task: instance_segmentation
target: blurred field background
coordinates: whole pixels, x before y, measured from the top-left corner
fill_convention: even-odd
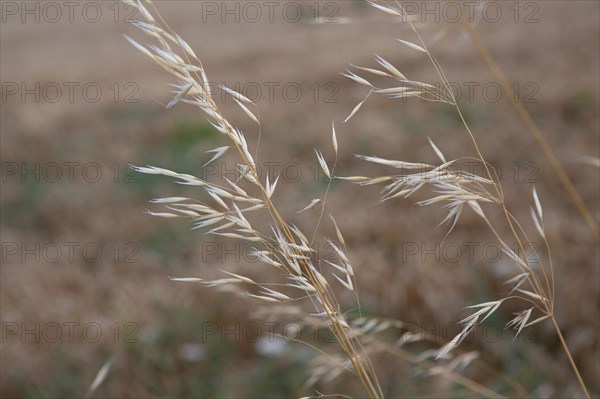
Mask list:
[[[0,36],[2,189],[1,194],[1,393],[3,397],[60,398],[84,396],[100,367],[111,360],[109,375],[92,397],[295,397],[315,392],[303,388],[310,351],[298,344],[267,345],[221,334],[206,334],[207,322],[224,329],[250,322],[258,304],[194,285],[170,282],[166,276],[218,276],[218,269],[254,268],[257,276],[265,269],[249,260],[235,243],[206,238],[184,221],[156,219],[144,214],[150,198],[195,192],[164,179],[131,174],[127,164],[154,165],[200,176],[209,149],[226,144],[201,115],[183,104],[165,112],[170,97],[167,74],[136,52],[121,35],[142,36],[124,21],[129,11],[115,2],[76,2],[72,21],[65,12],[55,23],[49,8],[39,21],[22,11],[40,2],[4,2]],[[255,23],[251,14],[223,21],[220,15],[207,16],[205,3],[193,1],[156,2],[168,25],[191,44],[203,62],[211,81],[247,88],[250,98],[257,86],[262,126],[261,162],[288,171],[274,200],[292,221],[308,232],[315,226],[317,211],[302,216],[294,213],[325,191],[323,176],[318,174],[313,148],[320,148],[331,158],[330,124],[336,120],[340,150],[338,175],[374,175],[381,170],[357,162],[354,153],[411,161],[436,162],[426,136],[430,136],[449,158],[474,155],[472,147],[454,112],[446,105],[372,97],[349,123],[341,123],[367,91],[340,75],[351,63],[374,68],[373,53],[390,60],[409,77],[428,82],[435,76],[424,56],[400,45],[394,38],[413,39],[408,27],[358,1],[293,3],[302,10],[302,18],[293,23],[280,15],[287,2],[277,2],[272,24],[265,14]],[[472,214],[465,214],[448,241],[465,251],[458,257],[431,254],[444,237],[444,229],[433,230],[445,214],[439,209],[420,208],[411,201],[398,200],[377,205],[379,191],[334,182],[328,205],[344,234],[358,279],[363,311],[372,316],[389,317],[435,330],[466,317],[463,306],[490,300],[507,289],[502,284],[513,269],[504,258],[490,262],[482,249],[495,240]],[[507,99],[481,89],[495,80],[457,23],[431,17],[419,25],[450,80],[464,90],[461,102],[487,159],[499,166],[510,207],[528,224],[532,182],[540,193],[557,277],[556,312],[565,337],[591,391],[599,393],[599,251],[595,239]],[[529,100],[525,105],[553,147],[597,221],[600,217],[599,169],[585,162],[584,156],[599,158],[599,70],[600,5],[594,1],[501,2],[502,17],[496,24],[480,19],[477,30],[521,95]],[[466,374],[508,396],[512,392],[503,375],[519,383],[534,397],[578,397],[580,391],[550,325],[543,324],[527,333],[527,339],[512,343],[513,333],[504,330],[498,340],[479,338],[465,344],[465,349],[478,351],[495,374],[467,368]],[[416,377],[401,359],[388,358],[375,365],[390,397],[467,396],[436,377]],[[257,128],[227,99],[223,105],[235,123],[256,143]],[[321,393],[361,394],[345,379],[316,387]],[[234,160],[226,158],[209,173],[234,170]],[[102,16],[94,23],[92,7],[84,19],[82,11],[87,3],[96,5]],[[496,323],[509,321],[514,310],[508,307],[497,314]],[[464,242],[475,243],[474,257],[468,257]],[[466,98],[470,82],[477,84],[473,99]],[[334,234],[327,223],[323,234]],[[55,97],[56,83],[63,91]],[[74,87],[71,99],[66,86]]]

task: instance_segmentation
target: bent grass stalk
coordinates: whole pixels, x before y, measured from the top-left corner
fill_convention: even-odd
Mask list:
[[[304,291],[304,297],[308,297],[316,310],[328,318],[331,329],[370,398],[382,398],[383,394],[372,365],[360,341],[353,334],[349,334],[349,327],[343,316],[329,283],[313,263],[309,256],[314,250],[312,245],[300,231],[290,226],[282,217],[272,201],[279,177],[266,177],[266,182],[262,183],[256,167],[256,162],[250,152],[244,135],[230,124],[212,98],[205,70],[191,47],[164,24],[157,21],[141,2],[132,3],[146,21],[133,22],[141,30],[159,43],[161,47],[153,45],[144,46],[127,36],[127,40],[143,54],[151,59],[178,80],[173,100],[166,107],[170,108],[180,102],[187,103],[197,107],[206,114],[211,124],[232,142],[243,164],[242,176],[261,194],[258,198],[250,195],[235,182],[228,181],[230,187],[222,186],[190,176],[155,167],[133,167],[137,172],[164,175],[179,179],[179,183],[203,187],[217,205],[211,205],[188,198],[172,197],[153,200],[159,204],[165,204],[169,212],[147,212],[153,215],[168,218],[187,217],[196,223],[197,228],[212,227],[208,233],[231,238],[263,243],[267,249],[261,255],[266,258],[278,259],[266,262],[282,271],[292,282],[286,286]],[[278,302],[288,295],[263,287],[249,278],[236,274],[226,273],[231,277],[210,281],[194,278],[174,278],[174,280],[201,282],[208,286],[217,286],[246,284],[255,285],[262,289],[259,294],[244,294],[268,302]],[[242,214],[261,209],[267,210],[273,222],[271,234],[256,231]],[[260,127],[260,120],[247,106],[255,106],[249,99],[231,89],[226,89],[243,112]],[[348,264],[342,270],[346,276],[346,283],[334,273],[335,277],[349,290],[353,290],[347,257],[335,246],[337,254]],[[227,147],[220,147],[210,151],[215,154],[210,161],[214,161],[227,151]],[[321,155],[317,153],[318,159],[324,172],[331,178],[329,170]],[[334,148],[337,154],[337,142],[333,133]],[[160,15],[150,1],[146,2],[153,7],[155,15]],[[239,208],[248,203],[255,204],[247,208]],[[182,57],[170,45],[180,50]]]
[[[266,249],[256,252],[257,257],[288,280],[288,284],[259,283],[246,276],[229,272],[225,278],[210,281],[199,278],[171,278],[176,281],[199,283],[209,287],[228,288],[237,293],[236,287],[243,286],[250,290],[240,294],[267,303],[288,303],[308,299],[316,314],[306,312],[304,316],[320,317],[334,334],[348,361],[340,363],[335,360],[334,367],[354,372],[370,398],[383,398],[383,392],[368,354],[383,350],[427,366],[438,374],[485,397],[502,397],[484,386],[452,371],[452,367],[436,366],[420,357],[412,358],[394,345],[390,346],[366,335],[372,320],[361,326],[346,321],[330,281],[352,292],[360,306],[353,269],[346,253],[346,243],[332,216],[338,243],[328,242],[337,261],[314,262],[310,256],[317,251],[314,245],[323,216],[331,182],[337,178],[365,185],[387,183],[381,201],[408,196],[427,185],[434,187],[439,195],[419,203],[425,205],[444,203],[449,212],[443,222],[451,223],[448,235],[457,222],[465,205],[476,213],[490,229],[501,245],[503,251],[512,257],[520,273],[507,282],[514,286],[505,298],[471,306],[476,311],[463,320],[464,328],[456,337],[437,351],[437,358],[450,359],[452,352],[474,327],[488,318],[507,300],[519,300],[531,307],[520,312],[507,324],[518,330],[517,335],[528,326],[550,319],[584,393],[589,399],[589,394],[567,347],[554,315],[554,275],[551,255],[548,270],[542,265],[539,274],[526,257],[522,257],[510,249],[479,203],[500,206],[507,227],[522,253],[531,241],[521,225],[507,208],[501,185],[495,178],[495,172],[485,160],[474,135],[466,121],[441,67],[409,18],[408,23],[418,39],[417,43],[397,39],[400,43],[415,51],[426,54],[443,85],[442,89],[426,83],[407,79],[398,69],[381,57],[376,60],[384,70],[352,66],[362,71],[399,81],[401,87],[377,88],[366,79],[349,70],[344,76],[369,88],[368,94],[352,111],[346,121],[353,117],[372,94],[381,94],[395,98],[418,97],[428,101],[444,102],[454,107],[473,144],[478,160],[483,164],[486,177],[452,171],[449,167],[460,160],[447,161],[441,150],[430,140],[430,144],[443,165],[436,167],[428,164],[389,160],[371,156],[359,156],[363,160],[411,172],[407,175],[371,178],[359,176],[339,177],[332,175],[337,163],[338,145],[334,125],[331,138],[335,155],[334,168],[330,169],[321,152],[315,150],[318,162],[329,181],[323,198],[314,199],[298,213],[321,206],[316,226],[309,239],[296,227],[286,222],[273,202],[279,176],[267,176],[263,183],[256,166],[262,130],[258,108],[252,101],[230,88],[221,87],[233,99],[243,113],[258,126],[257,146],[252,156],[245,135],[230,123],[212,98],[206,73],[200,61],[190,46],[169,28],[150,0],[145,1],[153,10],[153,14],[140,2],[128,1],[137,8],[144,20],[133,23],[161,46],[143,45],[128,37],[130,43],[176,79],[174,96],[166,108],[182,103],[192,105],[204,113],[209,121],[231,144],[208,150],[212,157],[205,165],[223,157],[232,146],[241,161],[239,180],[233,181],[226,179],[226,184],[216,184],[193,176],[155,167],[132,167],[138,172],[175,178],[177,183],[200,187],[206,191],[208,202],[182,197],[159,198],[151,202],[167,207],[167,212],[148,211],[151,215],[169,218],[189,218],[199,228],[207,230],[205,234],[259,243]],[[550,253],[544,229],[542,208],[535,189],[533,193],[532,221]],[[266,211],[272,223],[269,230],[256,230],[245,214]],[[396,1],[397,8],[370,3],[375,7],[391,15],[402,16],[406,14],[400,2]],[[327,279],[323,273],[327,265],[335,280]],[[471,361],[471,356],[456,357],[455,362]],[[286,288],[284,293],[267,286]],[[287,291],[299,291],[303,294],[299,297]],[[542,314],[531,322],[533,312]]]
[[[433,85],[409,80],[396,68],[380,57],[376,61],[388,71],[357,67],[362,70],[376,75],[389,77],[401,82],[402,86],[383,89],[374,87],[368,80],[351,72],[344,76],[370,88],[367,98],[373,93],[383,94],[394,98],[419,97],[425,100],[448,103],[454,107],[474,147],[478,159],[483,165],[487,178],[483,180],[477,176],[452,172],[446,168],[455,161],[447,162],[441,151],[430,141],[434,151],[443,164],[437,168],[427,165],[372,157],[358,156],[364,160],[410,171],[426,168],[426,172],[417,172],[408,176],[386,176],[377,178],[349,177],[345,179],[365,185],[386,182],[390,183],[384,189],[382,201],[398,197],[407,197],[427,184],[432,185],[440,195],[429,200],[421,201],[419,205],[428,205],[445,201],[450,211],[444,222],[452,222],[451,232],[466,203],[486,223],[505,251],[512,256],[521,274],[508,281],[516,284],[512,291],[518,293],[499,300],[471,306],[480,309],[462,321],[465,325],[463,331],[441,350],[438,357],[442,357],[457,346],[476,325],[482,322],[498,309],[503,302],[510,299],[519,299],[534,306],[519,313],[506,325],[518,328],[517,335],[526,327],[550,319],[583,393],[590,399],[589,393],[563,337],[554,314],[554,275],[552,261],[549,254],[549,272],[542,265],[540,277],[535,271],[525,255],[523,259],[511,250],[478,203],[493,203],[500,207],[511,235],[515,240],[521,253],[526,255],[525,246],[531,242],[521,225],[508,209],[500,183],[495,180],[489,165],[481,151],[474,134],[466,121],[443,70],[410,18],[405,18],[416,37],[418,44],[398,39],[403,44],[413,50],[425,53],[429,59],[443,85],[443,90],[437,90]],[[589,212],[574,189],[567,176],[541,134],[522,106],[518,104],[513,104],[538,141],[559,177],[593,231],[597,235],[597,223],[590,223]],[[550,253],[543,225],[543,210],[534,188],[533,195],[535,207],[531,209],[532,221]],[[371,2],[371,5],[388,14],[400,17],[408,16],[401,2],[396,0],[396,8]],[[543,315],[530,322],[533,309],[537,310]],[[490,65],[497,75],[504,77],[492,61]],[[348,119],[353,116],[364,102],[366,97],[351,113]],[[527,281],[531,291],[518,288]],[[484,55],[489,54],[480,42],[476,41]],[[485,186],[491,186],[495,194],[491,195]],[[435,176],[435,172],[445,172],[444,176]],[[541,260],[536,252],[536,259]]]
[[[473,27],[471,23],[461,18],[462,22],[470,36],[475,46],[500,84],[501,88],[510,100],[511,104],[523,121],[529,131],[539,145],[561,183],[575,205],[598,242],[600,242],[600,230],[597,222],[592,215],[589,209],[583,200],[549,144],[529,113],[520,101],[517,101],[513,91],[506,77],[494,59],[486,45],[483,42]]]

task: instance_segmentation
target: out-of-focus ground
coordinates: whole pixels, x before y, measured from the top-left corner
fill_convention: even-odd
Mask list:
[[[308,353],[303,345],[264,346],[242,332],[257,304],[195,285],[170,282],[166,276],[219,276],[218,269],[249,272],[256,277],[270,270],[252,262],[239,244],[205,237],[184,221],[157,219],[144,214],[150,198],[196,193],[163,179],[131,174],[127,164],[150,164],[192,174],[233,173],[234,159],[226,158],[207,172],[200,167],[211,156],[204,152],[226,143],[197,112],[182,104],[167,112],[170,77],[135,51],[122,37],[123,33],[145,40],[133,27],[123,22],[130,10],[114,2],[75,2],[72,17],[60,1],[62,16],[36,2],[2,2],[1,47],[2,264],[1,269],[1,393],[7,397],[82,397],[105,362],[113,361],[109,374],[93,395],[97,397],[292,397],[315,391],[304,390]],[[406,25],[357,1],[276,3],[273,23],[261,1],[262,18],[238,2],[160,2],[163,18],[196,50],[213,82],[244,87],[260,106],[262,137],[259,163],[286,171],[274,199],[291,221],[307,232],[314,228],[318,212],[294,213],[323,194],[325,187],[312,148],[321,148],[331,161],[330,124],[337,121],[340,175],[390,173],[355,160],[354,153],[413,161],[436,162],[426,136],[430,136],[449,158],[474,156],[472,144],[449,106],[412,100],[404,102],[373,96],[347,124],[341,122],[366,94],[366,89],[340,76],[350,63],[374,68],[373,53],[392,61],[408,78],[429,82],[436,78],[425,56],[398,43],[394,38],[415,39]],[[443,210],[415,206],[417,198],[377,204],[378,189],[333,183],[327,204],[344,234],[357,277],[363,313],[401,320],[448,341],[452,336],[444,327],[466,316],[465,305],[492,300],[507,291],[502,283],[515,271],[484,226],[468,211],[443,244],[444,228],[434,229],[444,215]],[[533,182],[540,194],[556,275],[556,315],[574,357],[591,391],[599,392],[599,246],[530,135],[506,99],[498,98],[494,79],[450,12],[442,7],[419,26],[448,76],[462,91],[461,103],[488,161],[498,164],[509,205],[535,237],[529,215]],[[486,21],[477,10],[477,29],[560,159],[595,219],[599,220],[599,169],[583,161],[584,156],[599,157],[599,4],[591,1],[502,2],[497,23],[490,8]],[[499,392],[515,395],[503,374],[535,397],[578,397],[576,382],[550,325],[540,324],[513,344],[514,333],[500,329],[478,334],[463,349],[476,350],[495,373],[467,369],[466,374]],[[438,377],[416,377],[401,359],[386,358],[376,365],[390,396],[447,395],[451,387]],[[258,130],[228,99],[222,106],[255,145]],[[319,392],[353,394],[345,383],[318,384]],[[225,4],[240,7],[237,16],[208,15],[207,3],[221,11]],[[508,305],[492,321],[498,327],[521,308]],[[321,231],[329,238],[334,234],[328,222]],[[346,308],[354,306],[351,298],[344,298]],[[291,22],[299,8],[303,17]]]

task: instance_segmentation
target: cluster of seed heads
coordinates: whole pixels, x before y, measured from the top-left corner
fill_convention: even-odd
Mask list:
[[[144,20],[133,23],[155,43],[144,45],[126,35],[127,40],[142,54],[149,58],[172,76],[174,95],[167,108],[183,103],[196,107],[229,144],[206,151],[212,156],[205,165],[233,152],[239,159],[240,178],[235,181],[224,178],[225,184],[218,184],[190,175],[152,166],[132,166],[137,172],[170,177],[178,184],[201,187],[205,194],[202,198],[170,197],[151,200],[153,204],[164,206],[164,210],[147,212],[153,216],[190,219],[194,229],[202,229],[205,234],[258,244],[253,256],[275,271],[272,275],[286,282],[258,282],[242,273],[223,272],[225,276],[214,281],[195,277],[171,277],[175,281],[197,283],[240,294],[274,306],[269,312],[270,317],[278,314],[297,315],[302,320],[330,328],[337,340],[342,352],[315,357],[307,385],[331,381],[347,370],[357,375],[371,398],[384,397],[369,357],[378,352],[387,352],[409,357],[402,349],[404,345],[422,340],[419,334],[406,330],[395,343],[388,345],[376,336],[383,331],[392,328],[402,329],[402,322],[372,318],[347,319],[335,292],[342,288],[358,298],[354,270],[347,254],[346,242],[332,215],[331,219],[337,241],[327,240],[333,257],[316,258],[315,231],[310,238],[296,226],[286,221],[273,204],[280,176],[259,176],[256,159],[244,134],[230,123],[212,97],[206,71],[193,49],[164,23],[154,8],[154,15],[143,3],[131,1]],[[410,26],[418,38],[417,43],[397,39],[401,44],[428,57],[442,84],[441,89],[432,84],[409,79],[396,67],[380,56],[376,56],[377,68],[352,66],[355,70],[394,82],[391,87],[377,87],[366,78],[350,70],[342,75],[369,89],[367,96],[351,111],[346,121],[355,116],[370,95],[378,94],[393,98],[417,97],[429,101],[441,102],[456,108],[477,150],[477,160],[483,163],[487,174],[479,175],[456,170],[452,167],[465,158],[449,160],[430,138],[430,145],[441,164],[393,160],[373,156],[357,155],[360,160],[392,168],[396,172],[382,176],[335,176],[321,151],[315,150],[319,165],[328,178],[348,181],[362,186],[384,184],[380,201],[412,197],[417,191],[427,191],[432,195],[417,202],[420,206],[439,205],[448,211],[441,224],[449,224],[448,235],[454,229],[465,209],[470,209],[488,226],[501,245],[502,251],[514,261],[516,273],[505,284],[512,286],[502,298],[470,306],[475,311],[461,321],[462,329],[452,340],[410,359],[414,364],[423,364],[430,359],[443,359],[426,369],[426,374],[451,376],[478,357],[471,351],[453,357],[452,353],[474,328],[487,319],[509,300],[521,301],[528,305],[506,324],[516,329],[516,337],[524,328],[548,319],[553,319],[554,283],[551,257],[548,269],[536,252],[535,264],[509,247],[488,216],[487,207],[495,206],[501,209],[521,249],[531,242],[526,232],[506,207],[501,186],[495,177],[493,169],[483,158],[439,64],[409,19]],[[230,88],[221,86],[250,120],[260,126],[257,106],[250,99]],[[541,203],[534,188],[531,215],[535,227],[548,249]],[[258,212],[266,213],[271,223],[267,228],[254,226],[247,215]],[[406,16],[403,6],[397,1],[398,8],[371,2],[374,7],[393,16]],[[311,199],[298,213],[320,206],[323,217],[326,198]],[[487,396],[489,391],[456,377],[454,381]],[[331,140],[337,164],[338,144],[335,127],[332,123]],[[309,310],[300,304],[310,304]],[[145,1],[153,9],[152,1]]]

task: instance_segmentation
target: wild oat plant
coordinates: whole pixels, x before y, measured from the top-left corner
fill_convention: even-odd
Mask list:
[[[359,303],[354,273],[343,236],[332,215],[331,221],[337,240],[327,240],[331,253],[323,257],[315,239],[317,231],[306,233],[287,221],[274,202],[279,176],[260,176],[255,153],[250,149],[244,134],[230,123],[212,97],[207,73],[192,48],[165,23],[151,1],[132,3],[144,20],[133,23],[155,43],[142,44],[126,35],[126,39],[140,52],[172,75],[175,95],[166,108],[182,103],[196,107],[221,134],[228,144],[207,151],[213,155],[208,163],[216,161],[228,151],[236,153],[241,178],[235,181],[225,178],[218,183],[154,166],[132,166],[137,172],[170,177],[180,184],[201,187],[206,194],[203,199],[178,197],[158,198],[150,202],[167,207],[161,212],[148,211],[152,216],[190,219],[196,229],[202,229],[204,234],[255,243],[257,249],[253,255],[271,269],[272,281],[259,282],[242,274],[223,271],[223,278],[208,280],[195,277],[171,277],[173,281],[197,283],[254,299],[271,307],[263,316],[295,317],[305,322],[327,328],[335,335],[338,353],[318,350],[310,368],[307,386],[322,382],[327,383],[346,371],[355,374],[369,398],[380,398],[384,395],[371,360],[376,353],[392,354],[412,363],[427,375],[439,375],[483,397],[503,397],[458,372],[477,357],[473,352],[456,353],[459,345],[471,331],[509,301],[520,302],[523,307],[507,325],[520,333],[529,326],[546,321],[552,324],[583,392],[590,397],[579,371],[569,352],[554,314],[555,284],[551,257],[524,256],[532,241],[523,226],[507,208],[502,188],[493,168],[483,157],[474,134],[468,125],[442,68],[409,18],[405,18],[416,38],[411,41],[398,39],[404,45],[428,58],[439,79],[435,84],[411,80],[385,59],[377,57],[378,69],[354,66],[345,76],[368,89],[368,95],[351,112],[346,121],[354,116],[371,95],[382,95],[394,98],[417,97],[427,101],[442,102],[455,109],[474,147],[476,158],[447,159],[441,150],[430,140],[430,145],[440,161],[438,165],[385,159],[375,156],[357,155],[361,160],[394,168],[398,173],[377,177],[353,176],[334,176],[338,150],[335,126],[330,130],[334,160],[331,168],[321,151],[315,150],[317,161],[330,182],[335,179],[352,182],[364,186],[384,183],[381,201],[409,197],[416,192],[429,187],[431,197],[417,204],[441,206],[449,212],[441,224],[448,224],[450,233],[465,209],[471,209],[493,233],[503,251],[514,263],[514,276],[507,281],[512,287],[507,296],[468,306],[473,312],[461,321],[462,330],[455,338],[433,350],[415,355],[404,348],[406,344],[423,339],[420,334],[406,331],[397,342],[389,343],[379,336],[382,331],[393,328],[402,329],[402,323],[395,320],[361,317],[349,319],[335,293],[341,289],[353,293]],[[550,253],[550,248],[545,234],[543,208],[534,188],[532,197],[531,218],[536,231]],[[260,124],[256,105],[245,96],[227,87],[221,87],[256,125]],[[484,175],[456,171],[451,167],[465,159],[475,159],[483,165]],[[394,17],[407,17],[401,2],[393,6],[369,3],[374,7]],[[318,226],[324,216],[328,187],[322,198],[311,199],[301,212],[320,206]],[[250,215],[259,214],[271,221],[268,228],[256,227]],[[376,87],[366,75],[391,82],[387,87]],[[501,222],[493,222],[489,214],[498,208],[502,216]],[[519,247],[516,252],[506,243],[513,239]],[[327,396],[317,392],[316,398]]]

